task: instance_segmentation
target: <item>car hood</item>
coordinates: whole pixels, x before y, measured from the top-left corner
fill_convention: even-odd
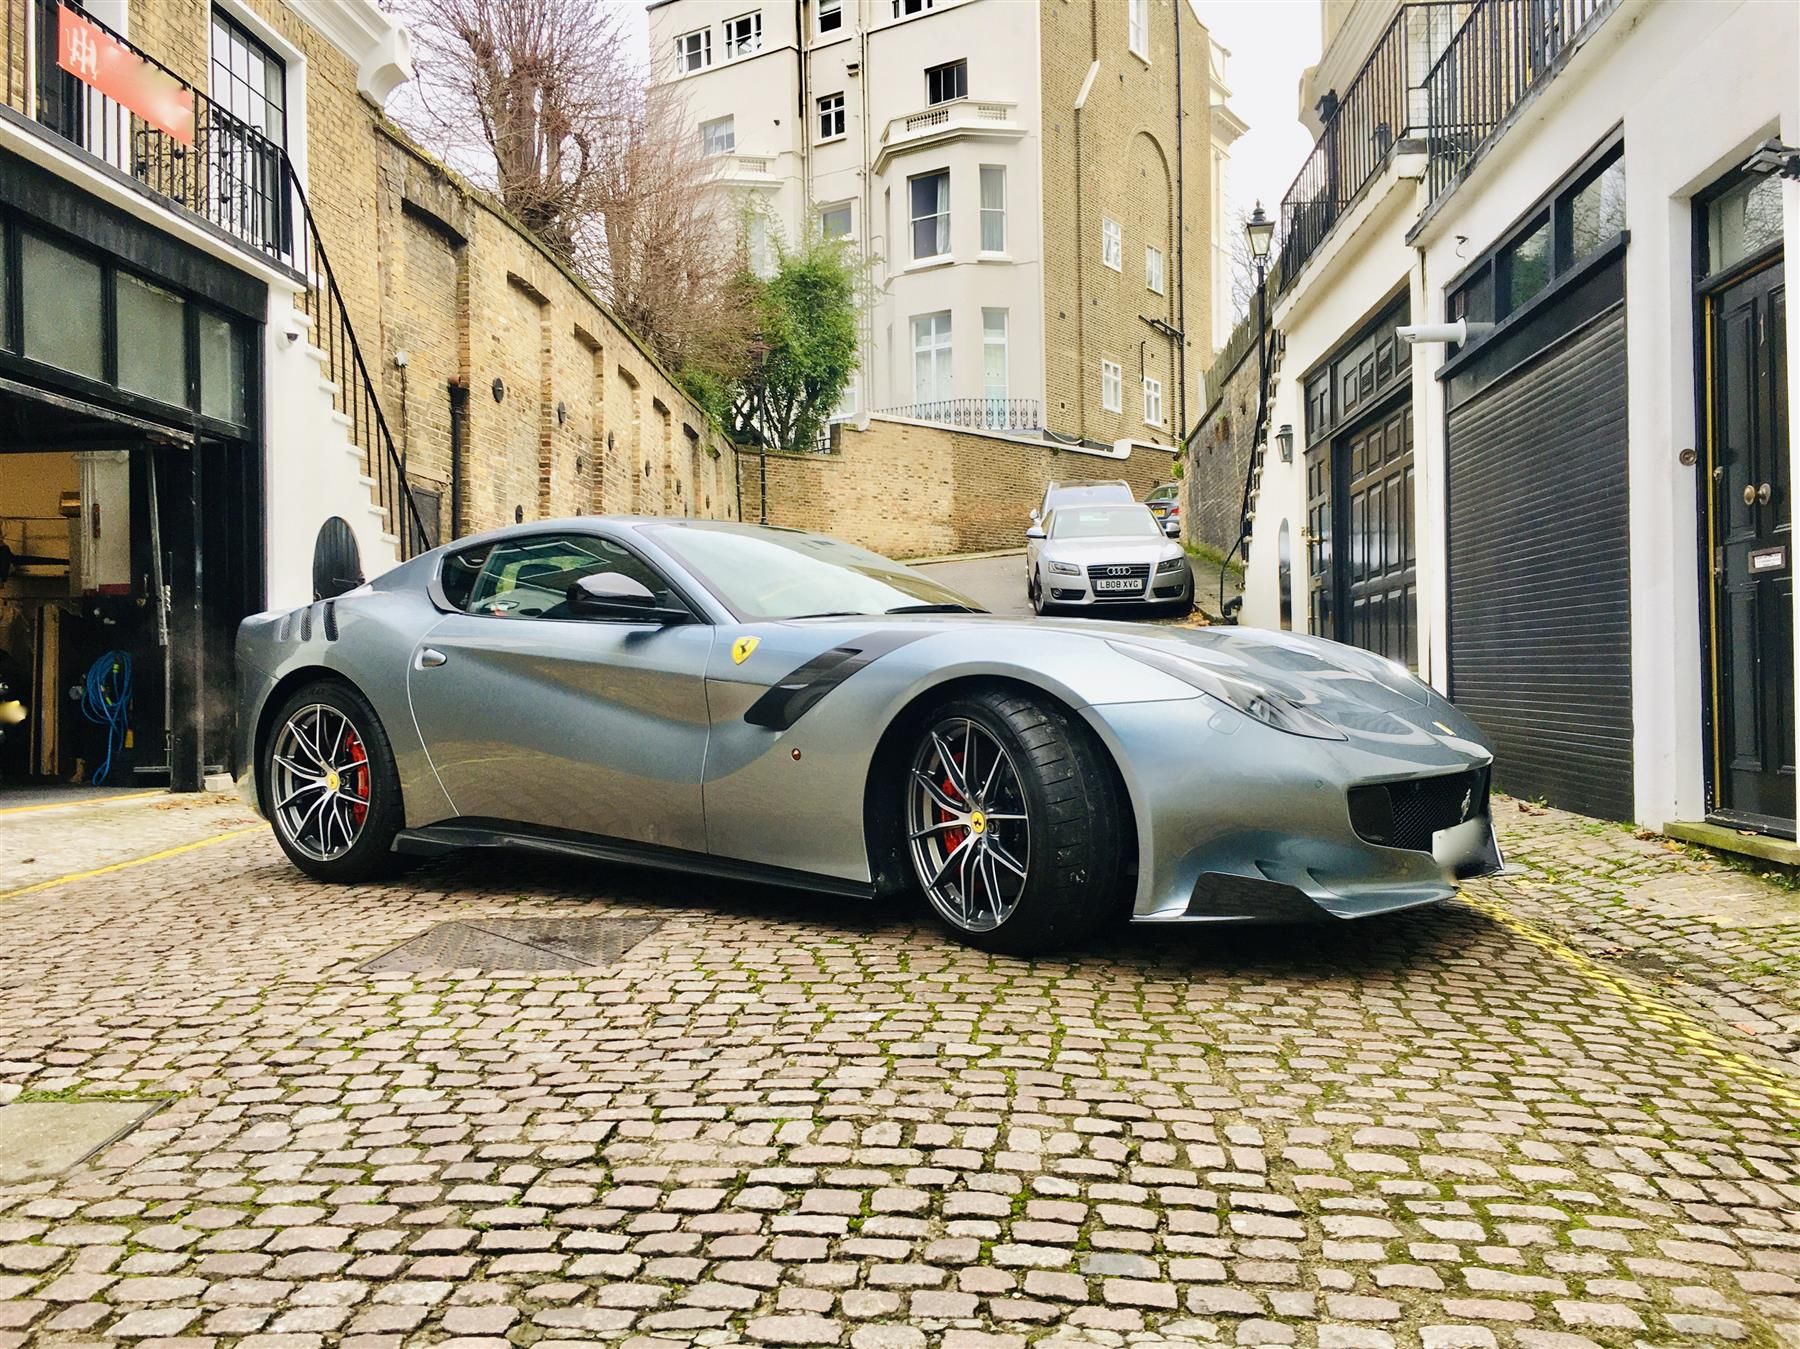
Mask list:
[[[1084,565],[1097,565],[1105,563],[1153,563],[1178,551],[1166,538],[1143,536],[1114,536],[1088,539],[1047,540],[1043,546],[1043,556]]]

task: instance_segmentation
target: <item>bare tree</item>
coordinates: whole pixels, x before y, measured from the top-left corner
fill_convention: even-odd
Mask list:
[[[623,320],[679,373],[691,369],[730,379],[741,366],[751,321],[733,295],[739,264],[737,225],[677,99],[651,92],[626,43],[619,8],[602,0],[397,0],[418,49],[416,84],[396,106],[396,116],[455,166],[495,191],[506,208],[589,280]]]
[[[1228,236],[1229,261],[1228,268],[1232,322],[1234,326],[1249,316],[1256,297],[1256,267],[1245,230],[1249,215],[1241,207],[1232,210]]]

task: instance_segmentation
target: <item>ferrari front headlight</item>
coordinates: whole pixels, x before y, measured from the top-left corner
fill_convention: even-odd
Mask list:
[[[1249,717],[1279,731],[1308,738],[1344,741],[1348,737],[1324,718],[1285,695],[1245,677],[1224,672],[1164,649],[1113,640],[1109,645],[1122,654],[1176,678]]]
[[[1057,574],[1081,576],[1081,569],[1078,565],[1061,561],[1052,560],[1048,562],[1048,569]]]

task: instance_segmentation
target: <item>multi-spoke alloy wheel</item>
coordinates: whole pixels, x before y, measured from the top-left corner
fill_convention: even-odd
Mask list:
[[[321,680],[296,690],[275,712],[261,741],[258,797],[284,851],[299,869],[319,879],[342,882],[366,880],[402,869],[408,860],[391,850],[403,822],[402,794],[393,754],[379,716],[360,692],[337,680]]]
[[[926,734],[913,760],[908,793],[908,834],[915,869],[929,901],[947,922],[964,932],[981,933],[998,928],[1010,918],[1025,893],[1031,860],[1031,824],[1023,783],[1011,756],[994,733],[967,716],[937,721]]]
[[[371,778],[366,745],[348,716],[338,708],[315,702],[292,710],[275,737],[271,759],[271,815],[291,846],[315,861],[330,862],[348,853],[362,833],[371,805]]]

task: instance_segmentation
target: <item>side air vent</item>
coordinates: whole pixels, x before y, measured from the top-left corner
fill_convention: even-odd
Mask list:
[[[286,643],[290,638],[292,630],[292,622],[293,616],[291,612],[282,616],[277,632],[277,640],[282,643]]]
[[[312,607],[309,606],[302,611],[300,629],[300,638],[302,642],[309,642],[312,637]]]
[[[326,640],[332,642],[338,640],[339,633],[335,612],[335,600],[327,600],[323,607],[323,627]]]

